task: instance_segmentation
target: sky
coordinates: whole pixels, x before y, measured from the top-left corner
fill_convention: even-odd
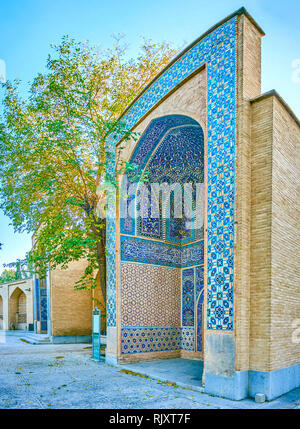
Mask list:
[[[121,33],[126,35],[132,57],[137,56],[142,36],[157,42],[169,41],[178,46],[190,43],[216,23],[239,8],[244,6],[267,35],[262,39],[262,93],[275,88],[289,105],[297,116],[300,117],[300,34],[299,27],[300,5],[299,0],[187,0],[73,0],[0,0],[0,76],[5,67],[6,79],[11,80],[18,78],[22,81],[22,93],[25,97],[29,83],[37,73],[44,71],[47,57],[51,51],[50,44],[59,43],[63,35],[68,35],[78,40],[88,40],[94,45],[110,47],[112,43],[111,35]],[[31,234],[15,234],[9,220],[0,210],[0,241],[3,245],[0,255],[0,273],[3,269],[3,264],[24,257],[31,246]],[[0,101],[4,95],[0,88]]]

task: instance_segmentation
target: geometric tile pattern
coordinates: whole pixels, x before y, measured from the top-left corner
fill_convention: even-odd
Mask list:
[[[106,247],[107,255],[107,300],[106,304],[107,322],[107,327],[112,327],[116,326],[116,232],[116,203],[114,195],[108,195],[107,198],[108,202],[107,206],[106,227],[107,243]]]
[[[196,327],[197,335],[196,334],[197,341],[197,351],[202,353],[203,349],[203,314],[204,292],[204,266],[199,266],[201,267],[196,267],[196,297],[197,319],[197,329]]]
[[[190,351],[195,351],[195,333],[194,328],[188,327],[182,327],[181,330],[181,344],[180,348],[181,350]]]
[[[234,280],[233,276],[234,258],[234,201],[235,179],[235,41],[236,16],[229,20],[201,39],[177,60],[162,74],[153,83],[136,101],[125,114],[122,119],[130,129],[158,102],[181,82],[201,66],[206,63],[207,79],[207,249],[207,328],[213,330],[233,330],[233,288]],[[112,311],[112,320],[116,320],[114,316],[116,304],[115,296],[116,284],[111,270],[116,261],[112,259],[108,271],[108,311]],[[108,231],[108,238],[109,254],[115,245],[115,224],[110,224]]]
[[[40,321],[40,307],[39,303],[40,301],[39,284],[39,279],[37,278],[35,278],[35,317],[34,315],[35,320]]]
[[[41,315],[41,321],[47,321],[47,297],[44,297],[40,299]]]
[[[45,280],[41,280],[37,278],[35,280],[34,300],[34,304],[35,320],[39,321],[41,325],[41,330],[46,332],[47,331],[48,317],[48,304],[46,284]]]
[[[178,300],[174,307],[176,301],[175,297],[179,297],[180,281],[179,283],[180,270],[126,263],[121,264],[122,290],[122,317],[121,340],[121,352],[126,354],[131,353],[176,350],[195,351],[202,352],[202,309],[204,288],[203,279],[203,266],[182,270],[183,286],[182,294],[183,298],[182,309],[182,327],[179,326],[180,305]],[[191,301],[184,299],[186,287],[183,285],[189,281],[188,294],[192,297]],[[197,311],[196,346],[195,344],[195,334],[194,317],[195,307]],[[156,285],[166,285],[164,289],[160,286],[153,291]],[[184,301],[192,302],[194,304],[186,306]],[[185,320],[192,325],[185,326]],[[196,289],[196,307],[194,299]],[[137,288],[135,282],[139,283]],[[172,283],[176,285],[175,289]],[[176,326],[167,326],[172,324]]]
[[[234,223],[235,160],[235,26],[233,20],[225,24],[222,43],[215,39],[214,46],[207,70],[208,93],[207,108],[207,142],[208,146],[207,169],[207,289],[208,296],[207,307],[207,328],[213,330],[233,330],[233,301],[228,300],[226,291],[230,290],[233,294]]]
[[[194,272],[194,268],[189,268],[182,271],[182,326],[194,326],[194,305],[195,291]]]
[[[168,268],[127,263],[121,263],[121,276],[122,294],[121,313],[122,327],[139,326],[153,327],[154,326],[180,326],[180,270],[172,268]]]
[[[121,328],[121,354],[130,354],[150,352],[180,350],[181,340],[181,331],[180,327],[160,327],[140,328]]]

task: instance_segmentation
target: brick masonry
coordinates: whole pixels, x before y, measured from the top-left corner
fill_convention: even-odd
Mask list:
[[[293,322],[299,318],[300,291],[299,287],[300,269],[299,221],[300,217],[299,190],[300,177],[299,146],[300,142],[299,123],[291,114],[289,110],[276,93],[272,92],[266,96],[252,101],[252,210],[251,223],[252,227],[251,268],[251,338],[250,368],[256,370],[272,371],[299,363],[300,357],[300,343],[293,341]]]
[[[51,330],[52,336],[90,335],[92,328],[92,290],[75,290],[74,286],[81,276],[86,265],[85,261],[77,261],[70,264],[67,270],[57,269],[50,272],[50,300],[51,322],[52,328]]]

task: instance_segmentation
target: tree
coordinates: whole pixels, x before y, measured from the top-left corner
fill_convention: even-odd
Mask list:
[[[118,117],[136,96],[170,60],[176,52],[168,43],[156,44],[145,40],[141,47],[141,54],[136,60],[128,59],[128,49],[119,36],[115,41],[113,48],[108,50],[99,50],[90,46],[87,42],[78,42],[65,36],[60,45],[54,45],[54,57],[49,56],[47,62],[47,73],[38,75],[32,82],[28,99],[21,99],[18,90],[19,81],[4,83],[5,92],[3,116],[0,126],[0,187],[1,207],[6,215],[10,217],[15,231],[35,232],[35,244],[28,257],[40,276],[44,277],[48,268],[55,269],[58,265],[66,269],[71,261],[85,258],[88,264],[82,277],[75,287],[80,288],[96,288],[95,273],[99,270],[102,295],[106,302],[106,262],[105,251],[106,229],[105,217],[97,209],[99,202],[106,196],[96,191],[100,186],[117,185],[116,177],[106,174],[108,162],[112,162],[110,153],[107,149],[112,138],[124,139],[137,138]],[[123,171],[136,168],[128,165],[120,166]]]
[[[0,284],[9,282],[17,280],[16,279],[16,271],[12,269],[6,269],[1,273],[0,278]]]
[[[4,267],[8,267],[10,272],[13,272],[15,276],[15,280],[25,279],[30,277],[32,276],[34,271],[32,265],[31,267],[30,261],[26,258],[24,259],[17,259],[16,261],[9,263],[4,264],[3,263]]]

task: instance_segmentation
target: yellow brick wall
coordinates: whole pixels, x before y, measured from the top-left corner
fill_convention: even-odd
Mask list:
[[[293,320],[300,319],[300,130],[299,126],[276,97],[273,97],[273,151],[272,168],[273,172],[272,181],[272,224],[271,241],[272,263],[271,271],[272,277],[271,302],[271,344],[270,369],[273,370],[291,365],[300,362],[300,345],[292,342],[293,329],[292,324]]]
[[[251,269],[250,327],[250,369],[255,370],[269,370],[270,354],[270,345],[269,340],[270,336],[271,308],[271,207],[272,183],[272,99],[268,98],[252,104],[251,157],[251,253],[250,257]]]
[[[237,34],[237,54],[236,69],[237,75],[236,98],[236,131],[235,164],[236,187],[235,192],[235,249],[234,288],[234,324],[235,346],[235,371],[247,370],[249,366],[250,308],[250,259],[251,179],[251,165],[249,161],[251,157],[251,110],[250,99],[256,97],[260,94],[261,78],[261,33],[253,23],[244,15],[240,15],[238,19]]]
[[[76,261],[69,264],[69,269],[63,270],[58,268],[50,272],[50,287],[52,336],[79,335],[86,335],[91,334],[92,326],[92,290],[75,290],[74,285],[76,281],[80,278],[86,265],[86,261]]]
[[[270,93],[267,97],[262,97],[252,103],[252,153],[251,164],[252,168],[251,217],[251,303],[250,366],[251,370],[270,371],[289,366],[300,362],[300,344],[292,343],[293,321],[300,316],[300,261],[299,230],[300,208],[299,200],[300,182],[300,163],[299,154],[300,132],[299,125],[274,93]]]

